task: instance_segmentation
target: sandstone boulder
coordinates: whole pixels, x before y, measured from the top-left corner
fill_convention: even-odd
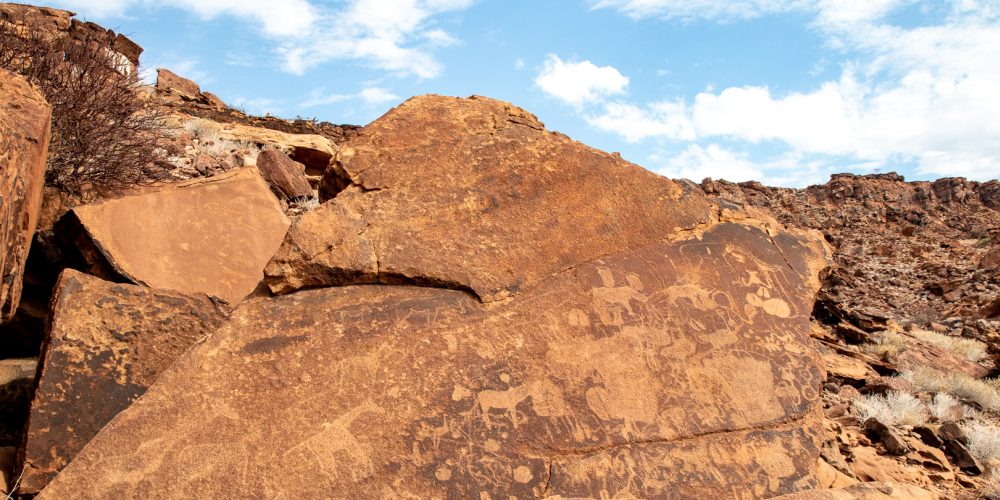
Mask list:
[[[818,271],[828,264],[828,249],[817,234],[786,231],[736,210],[719,210],[694,191],[544,129],[532,116],[507,104],[481,98],[465,100],[432,96],[413,99],[368,127],[327,174],[326,187],[342,182],[336,197],[302,218],[269,268],[272,287],[282,292],[321,285],[328,288],[247,300],[222,327],[179,359],[143,396],[109,423],[38,497],[315,497],[343,491],[359,497],[688,497],[761,498],[814,487],[821,438],[819,392],[824,376],[808,330]],[[338,286],[357,282],[391,282],[390,286]]]
[[[266,146],[271,146],[289,154],[292,159],[305,165],[308,173],[318,175],[323,173],[337,150],[337,146],[329,139],[321,135],[305,133],[291,133],[265,128],[250,126],[237,123],[222,124],[218,134],[222,139],[247,141]]]
[[[272,149],[266,149],[257,156],[257,166],[265,180],[285,199],[305,198],[313,196],[313,190],[306,176],[304,165],[291,159],[282,152]]]
[[[191,80],[180,76],[165,68],[157,68],[156,90],[162,92],[168,92],[172,91],[191,98],[195,98],[201,94],[201,90],[198,84]]]
[[[185,295],[175,292],[107,282],[72,270],[65,270],[57,284],[38,385],[31,407],[26,439],[21,458],[22,468],[19,494],[34,494],[47,484],[102,427],[149,387],[161,372],[194,343],[219,326],[226,315],[206,296]]]
[[[487,305],[464,292],[411,286],[357,286],[329,288],[247,301],[227,324],[175,364],[144,396],[108,425],[44,491],[41,498],[164,496],[243,497],[257,495],[305,498],[345,490],[362,497],[478,497],[560,495],[567,497],[647,497],[671,494],[682,496],[765,497],[811,486],[818,457],[817,401],[823,377],[807,335],[812,291],[805,274],[816,270],[801,240],[771,238],[759,228],[722,222],[698,236],[672,242],[656,242],[577,266],[501,304]]]
[[[205,293],[235,304],[254,290],[261,279],[263,268],[280,245],[290,223],[277,200],[256,169],[252,168],[180,184],[157,191],[74,208],[60,224],[62,233],[78,232],[76,239],[88,272],[110,279],[125,279],[137,284],[189,293]]]
[[[0,323],[10,320],[18,306],[21,293],[23,270],[40,212],[48,146],[51,110],[41,93],[20,76],[0,69]]]
[[[497,301],[583,262],[629,248],[677,236],[709,222],[714,214],[704,196],[616,157],[585,146],[560,134],[546,131],[534,116],[509,104],[485,98],[462,99],[437,96],[414,97],[371,124],[337,154],[320,187],[321,197],[331,200],[301,218],[266,271],[272,292],[285,293],[305,287],[368,282],[414,282],[469,289],[485,301]]]

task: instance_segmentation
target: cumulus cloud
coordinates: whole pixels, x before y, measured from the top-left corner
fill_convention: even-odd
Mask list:
[[[302,108],[307,108],[335,104],[341,102],[355,99],[360,100],[369,105],[380,105],[400,100],[400,97],[385,88],[375,86],[365,88],[358,92],[353,94],[327,94],[323,88],[316,89],[311,92],[306,100],[298,105]]]
[[[651,139],[670,142],[723,140],[749,147],[763,143],[783,145],[796,159],[861,166],[868,169],[894,164],[913,164],[919,174],[930,176],[964,176],[976,179],[995,178],[1000,170],[1000,133],[1000,65],[991,63],[1000,59],[1000,27],[995,9],[986,4],[965,1],[953,3],[950,13],[937,25],[907,28],[891,25],[884,17],[906,1],[821,1],[795,8],[812,8],[816,14],[813,24],[836,48],[847,50],[857,58],[846,63],[838,80],[827,81],[808,91],[775,94],[767,86],[739,86],[700,92],[689,103],[669,99],[645,104],[621,102],[605,105],[600,114],[584,116],[593,126],[616,133],[629,142]],[[705,172],[718,171],[724,161],[731,161],[736,172],[753,172],[746,156],[696,144],[677,157]],[[668,0],[602,1],[597,6],[616,6],[629,15],[679,16],[686,11]],[[754,167],[766,174],[782,165],[767,160]],[[677,172],[681,165],[674,162],[663,168]],[[772,6],[759,8],[758,13],[778,8]],[[702,17],[715,17],[710,8]],[[691,178],[702,175],[685,169]]]
[[[564,61],[556,55],[550,54],[547,58],[535,81],[536,86],[546,93],[570,104],[578,107],[601,100],[609,95],[620,94],[624,93],[630,80],[621,74],[616,68],[609,66],[598,67],[589,60],[578,62]]]
[[[433,78],[440,74],[442,66],[432,55],[432,49],[456,44],[458,40],[439,27],[435,27],[434,17],[444,13],[468,8],[474,0],[349,0],[334,7],[315,0],[176,0],[167,4],[146,0],[46,0],[45,4],[66,8],[89,18],[109,18],[127,15],[138,7],[154,9],[177,8],[191,12],[204,19],[229,16],[247,20],[256,25],[273,44],[283,69],[294,74],[303,74],[311,68],[335,60],[356,60],[400,76],[414,75],[420,78]]]
[[[723,2],[715,0],[600,0],[593,4],[594,9],[614,8],[635,19],[650,17],[687,20],[702,19],[730,20],[754,18],[770,14],[808,8],[813,2],[801,0],[747,0]]]
[[[696,136],[693,122],[689,119],[686,105],[682,102],[657,102],[643,108],[625,102],[613,102],[605,105],[601,113],[589,115],[585,118],[591,125],[603,130],[620,134],[628,143],[637,143],[647,138],[661,136],[679,140],[694,140]]]
[[[705,147],[698,144],[691,144],[683,151],[666,159],[656,170],[659,174],[672,178],[684,178],[699,181],[706,177],[729,180],[735,182],[764,179],[765,175],[762,168],[749,159],[747,154],[730,151],[716,144],[710,144]]]

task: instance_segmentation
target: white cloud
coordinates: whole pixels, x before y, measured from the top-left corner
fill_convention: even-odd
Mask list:
[[[333,60],[356,59],[401,76],[414,75],[420,78],[433,78],[440,74],[442,66],[419,42],[426,42],[433,46],[452,45],[458,41],[442,29],[433,27],[433,18],[439,14],[468,8],[473,0],[351,0],[342,11],[327,13],[302,40],[288,40],[279,49],[286,70],[300,75],[310,68]]]
[[[611,66],[598,67],[588,60],[580,62],[574,62],[564,61],[556,55],[550,54],[547,58],[542,69],[535,79],[535,84],[546,93],[570,104],[579,107],[585,104],[597,102],[610,95],[624,93],[630,80],[621,74],[617,69]]]
[[[354,99],[358,99],[369,105],[379,105],[400,100],[399,96],[384,88],[375,86],[377,87],[367,87],[356,93],[352,94],[326,94],[322,88],[315,89],[309,94],[308,99],[299,104],[300,108],[305,108],[335,104],[341,102]]]
[[[688,118],[685,104],[681,102],[662,102],[654,103],[644,109],[631,104],[619,102],[605,104],[602,114],[586,116],[586,120],[592,125],[603,130],[620,134],[628,143],[636,143],[650,137],[660,136],[678,140],[692,140],[696,138],[693,122]]]
[[[401,76],[414,75],[420,78],[433,78],[440,74],[442,66],[430,53],[431,48],[453,45],[459,41],[444,30],[433,26],[435,16],[448,12],[469,8],[474,0],[348,0],[333,7],[315,0],[176,0],[167,4],[150,0],[51,0],[43,3],[73,10],[88,18],[105,18],[126,16],[140,6],[153,9],[177,8],[191,12],[204,19],[228,16],[252,21],[274,45],[284,70],[301,75],[311,68],[334,60],[356,60]]]
[[[594,9],[607,8],[614,8],[635,19],[654,17],[685,20],[704,19],[713,19],[726,21],[759,17],[765,15],[808,8],[813,2],[802,0],[747,0],[729,1],[707,0],[600,0],[593,4]]]
[[[907,1],[817,1],[814,25],[831,43],[831,47],[849,51],[857,60],[845,62],[840,78],[807,91],[775,95],[765,86],[739,86],[701,92],[689,103],[666,100],[647,104],[621,103],[606,106],[600,115],[585,117],[593,126],[620,134],[629,143],[655,137],[659,141],[725,140],[730,143],[783,145],[791,156],[817,161],[814,171],[826,170],[834,159],[868,169],[884,165],[913,164],[919,174],[927,176],[964,176],[976,179],[996,178],[1000,169],[1000,99],[1000,57],[1000,27],[996,5],[964,1],[952,4],[951,12],[936,25],[908,28],[888,24],[884,16]],[[713,147],[691,146],[679,157],[697,166],[697,172],[708,172],[729,161],[737,172],[752,172],[749,157],[728,155]],[[643,13],[668,17],[684,10],[673,2],[637,0],[633,2],[603,2],[597,5],[614,4],[628,14]],[[768,160],[755,167],[771,179],[779,178],[771,171],[781,166]],[[786,170],[783,181],[795,178]]]
[[[203,18],[209,19],[222,15],[229,15],[249,19],[259,24],[266,34],[276,36],[297,36],[310,29],[318,16],[318,10],[307,0],[173,0],[168,6],[190,11]],[[141,5],[160,6],[158,2],[147,0],[50,0],[43,2],[29,2],[64,8],[73,11],[86,18],[101,19],[126,16],[133,7]]]
[[[750,180],[760,180],[764,178],[763,170],[749,159],[747,155],[730,151],[715,144],[710,144],[706,147],[696,144],[691,144],[683,151],[671,157],[662,165],[655,169],[659,174],[672,178],[685,178],[698,182],[707,177],[715,179],[724,179],[734,182],[738,182]]]
[[[390,102],[397,101],[401,98],[393,93],[383,88],[377,87],[371,87],[363,89],[359,94],[359,97],[367,103],[373,105],[384,104]]]
[[[250,98],[238,97],[232,101],[233,106],[246,112],[253,115],[276,115],[281,113],[283,103],[279,100],[264,98]]]

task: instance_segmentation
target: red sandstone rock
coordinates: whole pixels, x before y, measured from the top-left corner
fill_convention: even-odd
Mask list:
[[[274,149],[266,149],[257,156],[257,166],[265,180],[286,199],[304,198],[313,196],[313,190],[306,176],[304,165],[289,158],[283,153]]]
[[[163,496],[241,497],[259,495],[307,498],[348,491],[357,496],[430,497],[768,497],[814,486],[819,453],[819,391],[824,377],[808,331],[818,271],[828,264],[827,249],[816,233],[790,231],[740,211],[712,207],[701,194],[544,129],[527,113],[502,102],[431,97],[416,98],[370,126],[326,180],[328,188],[339,178],[349,185],[290,236],[279,261],[287,276],[309,276],[295,286],[344,284],[365,278],[404,282],[393,286],[339,286],[247,301],[223,327],[169,368],[149,391],[109,424],[42,493],[40,498]]]
[[[88,271],[110,278],[125,279],[138,284],[190,293],[207,293],[235,305],[254,290],[263,277],[262,269],[281,243],[290,224],[278,202],[256,169],[251,168],[185,183],[158,191],[75,208],[65,223],[70,228],[80,230],[84,238],[78,240]]]
[[[21,292],[23,270],[40,212],[49,137],[51,110],[41,93],[21,77],[0,68],[0,279],[0,323],[8,321],[17,309]]]
[[[197,97],[201,92],[198,84],[193,81],[178,75],[165,68],[157,68],[157,76],[156,87],[158,91],[165,92],[173,91],[186,96],[192,97]]]
[[[20,462],[23,466],[19,494],[34,494],[43,488],[105,424],[145,391],[167,367],[189,347],[221,324],[225,314],[206,295],[191,296],[169,291],[107,282],[72,270],[65,270],[56,287],[37,391],[30,410],[29,423]]]

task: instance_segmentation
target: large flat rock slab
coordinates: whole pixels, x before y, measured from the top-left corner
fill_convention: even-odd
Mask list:
[[[222,328],[180,358],[142,397],[108,424],[37,498],[314,498],[332,496],[415,498],[601,497],[764,498],[813,487],[819,454],[819,391],[824,375],[808,335],[817,272],[829,261],[821,241],[810,236],[765,230],[749,222],[720,222],[666,241],[654,241],[568,268],[502,302],[486,304],[464,291],[411,286],[344,286],[248,300]]]
[[[579,263],[666,238],[709,222],[712,212],[700,189],[693,191],[621,159],[546,130],[532,114],[503,102],[480,97],[465,99],[430,95],[412,98],[369,125],[338,152],[320,187],[321,198],[330,200],[301,218],[266,271],[271,291],[282,294],[303,288],[356,283],[412,282],[470,290],[486,302],[507,298]]]
[[[263,269],[279,247],[290,224],[279,203],[255,168],[249,168],[156,191],[96,204],[77,207],[70,214],[71,220],[62,224],[80,228],[84,237],[79,246],[89,248],[82,253],[90,268],[111,269],[109,279],[119,275],[136,284],[188,293],[206,293],[235,305],[254,290],[263,277]]]
[[[56,286],[38,385],[31,407],[25,442],[21,454],[22,471],[19,494],[33,494],[42,489],[107,422],[143,393],[170,364],[192,345],[221,324],[226,314],[210,298],[105,281],[71,270],[64,270]]]
[[[49,140],[51,109],[40,92],[20,76],[0,68],[0,279],[0,323],[10,320],[17,308],[20,300],[24,267],[40,212]]]

